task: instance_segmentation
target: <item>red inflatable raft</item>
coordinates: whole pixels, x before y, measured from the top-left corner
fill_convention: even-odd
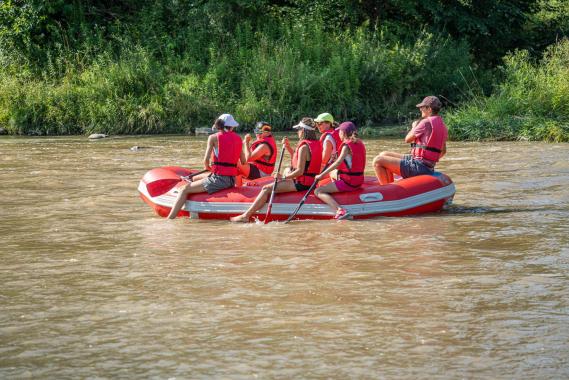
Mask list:
[[[440,211],[445,205],[450,204],[455,193],[455,186],[449,177],[442,173],[436,171],[434,175],[423,175],[406,179],[401,179],[389,185],[379,185],[375,177],[367,176],[361,189],[353,192],[334,194],[334,198],[357,219],[361,219],[382,216],[402,216]],[[243,213],[251,204],[264,184],[272,183],[272,178],[263,178],[253,181],[245,181],[243,186],[227,189],[211,194],[204,193],[190,194],[179,216],[204,219],[225,219]],[[175,167],[163,167],[151,170],[145,174],[139,184],[138,190],[142,199],[153,208],[159,216],[167,216],[178,194],[178,187],[186,183],[179,177],[189,175],[198,171]],[[305,192],[275,194],[270,220],[286,220],[295,209]],[[299,219],[331,219],[336,213],[312,194],[311,194],[295,217]],[[265,205],[255,216],[264,221],[266,209]]]

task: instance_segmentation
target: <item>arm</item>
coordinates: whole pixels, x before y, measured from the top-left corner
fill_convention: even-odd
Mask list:
[[[244,162],[241,163],[244,164],[249,160],[249,159],[251,155],[250,144],[251,136],[250,134],[246,134],[244,137],[243,142],[243,150],[245,155],[246,161]]]
[[[252,152],[250,152],[249,157],[245,156],[247,157],[247,161],[251,160],[252,161],[258,159],[262,157],[270,154],[270,150],[266,143],[262,143]]]
[[[405,138],[405,142],[408,143],[412,143],[414,142],[424,134],[432,130],[432,128],[428,119],[423,119],[421,120],[413,123],[412,129],[409,132]]]
[[[405,140],[405,142],[408,143],[412,143],[416,140],[416,136],[415,133],[414,128],[406,135]]]
[[[282,141],[282,143],[291,156],[292,156],[294,152],[290,145],[290,143],[287,137],[285,136]]]
[[[332,144],[329,140],[325,139],[324,142],[324,144],[322,156],[322,166],[326,165],[329,161],[331,156],[332,156],[333,145]]]
[[[321,179],[330,172],[338,167],[347,156],[350,152],[350,151],[349,147],[344,145],[344,146],[341,151],[339,157],[327,168],[314,178],[317,180],[317,181]]]
[[[442,149],[439,159],[443,157],[446,154],[447,150],[446,146],[446,142],[445,142],[442,148]]]
[[[241,163],[243,163],[243,164],[247,162],[245,153],[242,149],[241,151],[240,158]]]
[[[298,168],[284,176],[283,179],[293,179],[297,177],[298,177],[304,173],[306,161],[309,153],[309,149],[307,145],[305,145],[300,148],[299,152],[298,161]]]
[[[217,141],[217,140],[214,135],[210,135],[208,138],[206,151],[205,152],[203,161],[204,165],[204,168],[209,171],[211,171],[210,160],[212,153],[214,147]]]

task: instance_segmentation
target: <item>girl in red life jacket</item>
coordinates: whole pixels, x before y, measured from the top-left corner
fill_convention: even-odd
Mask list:
[[[243,152],[240,137],[232,130],[239,125],[230,114],[223,114],[218,117],[212,128],[218,131],[218,132],[209,136],[207,144],[207,148],[204,157],[204,168],[212,173],[205,178],[191,181],[180,188],[176,201],[168,216],[169,220],[176,217],[186,201],[188,194],[206,192],[210,194],[231,187],[235,186],[235,177],[238,173],[238,161],[245,162],[245,156]]]
[[[427,96],[417,106],[420,110],[422,119],[417,123],[414,123],[412,128],[405,138],[405,142],[411,143],[412,149],[411,154],[403,154],[392,152],[382,152],[374,158],[374,169],[380,185],[384,185],[393,182],[393,177],[394,173],[406,178],[424,174],[433,174],[435,165],[446,154],[446,142],[448,135],[447,129],[442,119],[438,114],[442,104],[438,98],[434,96]]]
[[[317,127],[321,134],[320,139],[323,148],[322,161],[322,167],[329,163],[332,163],[338,156],[340,146],[342,142],[339,136],[339,132],[336,130],[337,124],[334,120],[333,116],[329,113],[323,113],[318,115],[315,121]]]
[[[319,173],[321,161],[322,153],[321,145],[316,135],[313,118],[304,118],[296,125],[292,127],[298,130],[298,136],[300,141],[294,152],[291,147],[287,137],[283,138],[282,142],[287,150],[292,156],[292,165],[290,169],[285,171],[282,178],[278,181],[275,192],[280,193],[307,190],[314,181],[315,176]],[[273,184],[268,184],[263,187],[256,198],[253,203],[246,212],[240,215],[230,218],[231,222],[247,222],[268,200],[272,191]]]
[[[256,139],[250,147],[251,135],[247,133],[243,140],[243,146],[246,163],[239,166],[239,170],[243,177],[249,179],[254,179],[269,176],[273,173],[277,155],[277,148],[274,138],[271,133],[271,126],[266,122],[261,121],[256,124],[254,131]]]
[[[365,144],[357,137],[356,126],[351,122],[343,122],[338,129],[342,142],[340,153],[338,158],[320,174],[314,178],[318,181],[323,178],[334,169],[338,168],[338,179],[315,190],[315,195],[337,212],[334,218],[338,220],[345,219],[352,219],[352,216],[345,209],[340,206],[330,194],[332,193],[352,191],[359,189],[363,183],[366,158]]]

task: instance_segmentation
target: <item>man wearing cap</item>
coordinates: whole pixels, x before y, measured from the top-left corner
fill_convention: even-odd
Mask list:
[[[209,136],[206,151],[204,157],[204,168],[212,173],[208,177],[187,183],[182,187],[178,189],[179,193],[175,203],[168,216],[169,219],[175,219],[185,203],[188,194],[204,192],[212,193],[235,186],[235,178],[238,174],[238,161],[245,162],[245,156],[243,151],[240,137],[234,131],[238,124],[231,114],[222,114],[215,120],[212,129],[219,131]]]
[[[436,163],[443,157],[446,152],[446,141],[448,137],[448,130],[442,119],[438,114],[442,106],[442,104],[436,96],[427,96],[416,107],[421,111],[421,119],[413,123],[412,129],[405,138],[405,143],[411,143],[411,153],[405,155],[393,152],[382,152],[374,158],[374,167],[376,175],[380,184],[383,185],[393,182],[393,175],[394,173],[406,178],[424,174],[433,174]]]
[[[251,134],[246,134],[243,140],[243,146],[246,163],[239,166],[239,171],[246,179],[255,179],[268,176],[272,174],[276,160],[277,152],[276,144],[274,138],[271,133],[271,124],[261,121],[256,124],[254,131],[257,139],[250,146]]]
[[[339,136],[339,133],[334,127],[335,122],[333,116],[329,113],[322,113],[314,120],[321,134],[320,141],[322,144],[323,151],[322,162],[322,166],[332,162],[337,158],[338,152],[342,142]]]

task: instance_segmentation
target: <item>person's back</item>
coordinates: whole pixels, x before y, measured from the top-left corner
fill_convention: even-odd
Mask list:
[[[222,114],[215,121],[213,126],[218,132],[208,137],[207,146],[204,156],[204,168],[212,173],[209,176],[192,181],[179,188],[179,192],[176,200],[168,216],[169,219],[174,219],[182,208],[189,194],[204,192],[212,193],[235,186],[235,178],[238,173],[238,160],[245,161],[240,137],[232,130],[239,125],[231,114]]]
[[[212,171],[214,174],[226,176],[235,176],[238,174],[237,165],[241,155],[241,140],[238,134],[232,131],[221,130],[214,135],[217,140],[216,148],[212,153]]]

